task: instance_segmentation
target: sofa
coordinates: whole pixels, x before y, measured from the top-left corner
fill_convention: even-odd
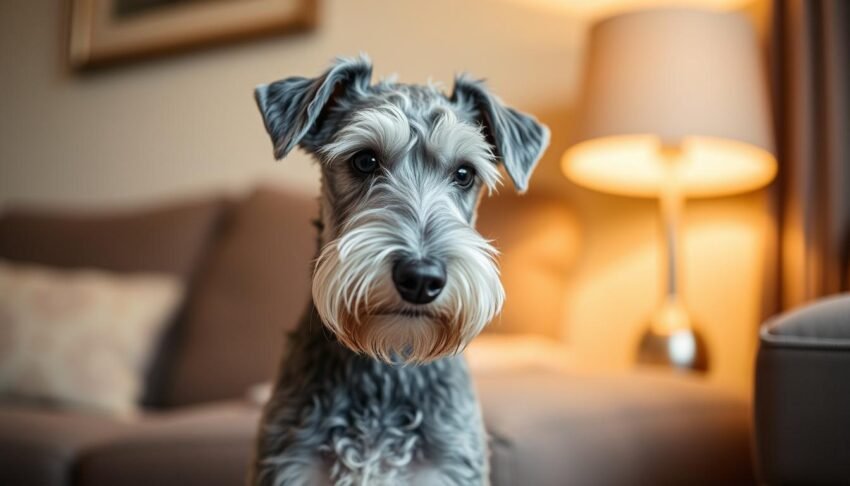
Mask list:
[[[8,206],[0,216],[0,259],[66,268],[99,268],[117,272],[163,272],[177,276],[189,286],[181,306],[158,345],[147,374],[140,414],[129,418],[81,411],[50,404],[3,400],[0,404],[0,484],[28,486],[173,485],[234,485],[243,483],[251,458],[261,406],[252,389],[272,379],[284,348],[285,333],[293,328],[309,296],[309,272],[315,241],[311,220],[317,215],[316,199],[266,186],[243,196],[209,197],[160,203],[150,208],[96,211]],[[472,367],[490,438],[493,485],[753,484],[750,448],[750,406],[745,400],[716,389],[698,376],[677,376],[664,371],[640,370],[626,374],[601,376],[527,363],[521,366]],[[499,217],[489,221],[498,231]],[[534,196],[522,203],[534,206]]]
[[[850,293],[828,297],[778,316],[762,327],[756,370],[755,423],[759,479],[766,484],[850,484],[850,374]]]

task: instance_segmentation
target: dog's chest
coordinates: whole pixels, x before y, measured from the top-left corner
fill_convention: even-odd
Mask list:
[[[319,386],[311,388],[311,397],[296,414],[301,417],[297,435],[314,444],[322,468],[326,470],[333,484],[343,485],[352,484],[414,484],[420,476],[475,477],[487,468],[482,462],[486,446],[479,408],[465,365],[460,358],[451,360],[426,366],[395,368],[380,364],[362,362],[348,365],[345,370]],[[456,484],[447,479],[445,484]]]

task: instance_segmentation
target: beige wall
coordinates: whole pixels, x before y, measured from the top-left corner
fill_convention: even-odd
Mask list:
[[[0,4],[0,64],[2,68],[0,134],[0,200],[27,199],[97,203],[150,198],[154,196],[223,187],[240,188],[261,179],[310,190],[316,188],[316,172],[301,154],[276,166],[252,97],[253,86],[289,75],[319,74],[333,57],[368,52],[373,59],[377,77],[398,73],[403,81],[422,82],[432,79],[449,83],[454,73],[465,70],[490,79],[492,85],[504,98],[531,111],[560,111],[574,99],[581,28],[568,18],[487,0],[433,0],[426,2],[366,0],[322,0],[320,27],[313,33],[257,41],[82,75],[71,75],[62,68],[63,2],[54,0],[6,0]]]
[[[318,172],[300,152],[276,165],[251,96],[252,86],[288,75],[319,73],[333,56],[369,52],[379,76],[398,73],[402,81],[421,82],[432,79],[449,83],[454,73],[464,70],[489,79],[491,87],[508,102],[536,114],[553,129],[552,147],[532,183],[532,193],[555,195],[565,203],[554,237],[530,235],[526,253],[537,256],[543,246],[556,253],[563,241],[570,263],[554,269],[563,285],[562,297],[523,285],[510,316],[522,316],[535,308],[535,295],[558,300],[564,311],[550,315],[545,325],[535,322],[533,329],[545,328],[570,343],[583,370],[626,370],[645,319],[656,303],[661,287],[655,202],[608,196],[577,188],[566,182],[558,171],[558,160],[570,141],[587,22],[570,12],[527,6],[522,1],[470,0],[391,1],[371,0],[322,0],[320,27],[315,32],[250,42],[81,75],[69,74],[63,67],[61,48],[65,26],[62,3],[54,0],[4,0],[0,10],[0,205],[13,201],[94,206],[133,204],[161,197],[221,190],[241,191],[260,181],[315,193]],[[686,297],[698,322],[704,326],[714,359],[712,378],[742,390],[747,389],[761,300],[762,257],[767,225],[762,194],[689,205],[685,266]],[[511,267],[523,269],[526,263],[511,261]]]

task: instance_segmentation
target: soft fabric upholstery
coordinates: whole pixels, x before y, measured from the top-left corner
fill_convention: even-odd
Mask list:
[[[35,400],[43,400],[115,414],[128,414],[135,411],[142,393],[148,368],[161,337],[182,297],[183,285],[176,277],[165,274],[140,273],[122,274],[100,270],[69,270],[30,264],[12,263],[0,258],[0,398],[10,397]]]
[[[82,451],[97,444],[102,443],[127,431],[128,425],[102,415],[91,415],[46,408],[6,406],[0,407],[0,484],[22,486],[70,486],[73,467]]]
[[[129,433],[123,434],[111,441],[90,449],[82,458],[76,471],[76,485],[85,486],[230,486],[244,484],[254,447],[254,438],[259,416],[259,408],[237,403],[223,403],[209,406],[184,408],[180,411],[147,417]]]
[[[763,327],[757,361],[756,380],[755,418],[759,472],[762,480],[769,484],[850,484],[850,378],[850,294],[826,299],[778,317]]]
[[[603,485],[749,484],[753,482],[749,450],[749,415],[746,403],[712,388],[698,379],[661,374],[643,374],[608,377],[583,377],[562,373],[527,370],[476,375],[475,379],[491,440],[493,486],[586,484]],[[93,435],[70,447],[47,433],[43,450],[72,450],[62,457],[80,457],[76,472],[76,484],[91,486],[109,485],[218,486],[241,484],[252,456],[260,408],[240,403],[223,403],[146,416],[137,422],[92,429]],[[15,450],[25,439],[20,428],[8,432],[0,416],[0,452]],[[82,423],[93,419],[81,416]],[[12,443],[2,442],[10,435]]]
[[[309,299],[310,262],[315,251],[316,231],[311,223],[318,215],[318,202],[313,198],[301,197],[270,189],[260,189],[234,208],[227,218],[222,231],[187,305],[187,311],[181,323],[179,345],[170,382],[162,402],[169,405],[182,405],[218,399],[244,396],[249,386],[273,378],[283,348],[285,332],[293,329]]]
[[[197,202],[176,204],[158,208],[125,211],[121,213],[90,213],[82,211],[56,210],[11,210],[0,216],[0,258],[63,267],[93,267],[116,271],[169,273],[187,279],[195,267],[214,228],[223,203],[217,199]]]
[[[100,415],[82,414],[46,408],[0,407],[0,484],[22,486],[114,485],[184,485],[225,486],[242,484],[253,450],[254,438],[260,410],[256,407],[234,402],[197,407],[187,407],[176,412],[153,413],[131,420],[113,420]]]
[[[228,205],[223,199],[209,198],[204,200],[164,204],[144,209],[132,209],[117,211],[88,211],[64,209],[8,209],[0,217],[0,258],[67,268],[97,268],[119,272],[152,272],[172,274],[188,283],[192,280],[219,228],[221,218]],[[173,366],[175,333],[181,326],[176,322],[166,333],[148,374],[143,404],[160,404],[164,386]]]
[[[563,307],[563,297],[566,293],[570,272],[577,261],[580,233],[576,215],[562,198],[548,197],[530,194],[520,196],[509,190],[503,190],[497,195],[483,198],[478,214],[476,227],[485,238],[492,239],[495,246],[500,252],[500,272],[507,297],[500,317],[485,328],[486,333],[534,333],[554,338],[560,338],[563,332],[561,318]]]
[[[846,294],[822,299],[815,304],[790,311],[778,317],[765,325],[761,332],[762,341],[781,346],[801,346],[810,345],[817,348],[827,347],[833,345],[843,348],[850,345],[850,294]]]
[[[749,484],[753,482],[750,453],[749,412],[747,403],[703,383],[700,379],[663,374],[634,374],[604,377],[586,377],[550,372],[521,371],[479,375],[476,380],[489,433],[494,437],[493,484],[499,486],[517,485],[560,486],[565,484],[612,485]]]

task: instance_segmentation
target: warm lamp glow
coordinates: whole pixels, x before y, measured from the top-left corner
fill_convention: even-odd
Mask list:
[[[597,138],[583,142],[566,151],[562,161],[562,170],[567,177],[579,184],[596,190],[631,196],[654,197],[658,195],[665,184],[673,183],[684,194],[690,197],[720,196],[753,190],[763,186],[770,182],[776,174],[776,162],[772,154],[765,150],[742,142],[712,137],[685,137],[676,151],[674,159],[670,159],[669,150],[665,150],[659,137],[652,135],[625,135]]]
[[[739,10],[745,8],[753,0],[506,0],[525,6],[529,6],[556,12],[560,12],[582,18],[600,18],[626,12],[644,9],[675,6],[680,7],[688,7],[709,9],[721,11]]]
[[[741,15],[704,10],[672,8],[643,11],[616,16],[594,24],[590,37],[577,143],[566,152],[561,166],[566,176],[577,183],[601,191],[634,196],[658,196],[666,252],[666,297],[641,337],[637,352],[638,363],[670,365],[680,369],[706,371],[711,360],[698,326],[692,323],[681,292],[678,258],[680,253],[679,222],[686,197],[727,195],[756,189],[770,182],[776,173],[767,91],[762,60],[753,28]]]
[[[683,197],[718,196],[753,190],[770,182],[776,172],[764,67],[753,27],[740,14],[703,10],[674,8],[649,10],[618,15],[595,24],[590,35],[577,143],[564,154],[563,171],[567,177],[580,184],[602,191],[635,196],[657,196],[666,188],[672,188]]]

